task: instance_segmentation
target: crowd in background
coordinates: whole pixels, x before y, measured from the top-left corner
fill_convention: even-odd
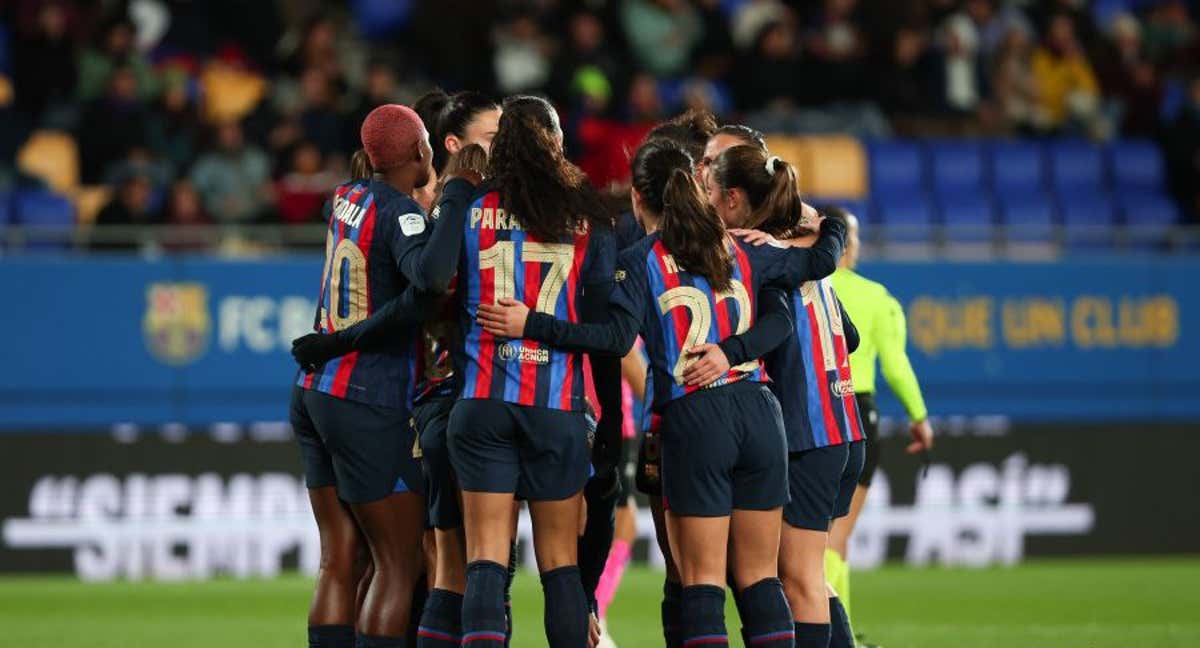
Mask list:
[[[481,90],[489,94],[538,93],[551,97],[563,115],[569,154],[602,186],[625,180],[628,155],[654,123],[687,107],[700,107],[771,133],[847,132],[861,136],[1004,137],[1012,136],[1147,137],[1162,142],[1172,183],[1186,217],[1200,220],[1200,46],[1196,3],[1183,0],[540,0],[347,0],[343,1],[133,0],[123,1],[9,0],[0,12],[0,139],[3,185],[27,182],[12,160],[31,131],[48,128],[70,132],[78,143],[82,183],[112,185],[112,200],[99,212],[100,223],[316,222],[325,191],[346,177],[349,154],[358,147],[358,125],[371,108],[389,102],[410,103],[432,87]]]

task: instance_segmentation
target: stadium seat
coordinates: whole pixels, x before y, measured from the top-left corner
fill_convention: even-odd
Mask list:
[[[43,180],[55,191],[61,193],[70,193],[79,183],[79,154],[75,140],[65,132],[46,130],[40,130],[33,132],[17,154],[17,161],[21,170]]]
[[[1005,238],[1010,243],[1048,244],[1053,242],[1055,221],[1053,204],[1046,196],[1039,194],[1031,194],[1017,195],[1006,195],[1000,202],[1000,215],[1005,228]]]
[[[1120,140],[1111,144],[1107,150],[1110,171],[1115,185],[1115,191],[1136,193],[1140,194],[1161,192],[1165,190],[1165,168],[1161,151],[1155,143],[1147,140]]]
[[[1079,140],[1061,140],[1049,143],[1049,157],[1053,184],[1060,195],[1073,192],[1100,191],[1104,185],[1104,170],[1102,150],[1090,142]]]
[[[950,199],[961,197],[977,197],[985,193],[985,168],[982,147],[977,143],[964,140],[929,142],[926,147],[933,189],[938,196]]]
[[[867,158],[865,150],[857,139],[847,136],[814,136],[800,138],[802,159],[798,168],[801,191],[819,198],[840,198],[859,199],[867,193]]]
[[[939,209],[945,228],[945,237],[948,243],[991,243],[995,233],[994,209],[991,201],[984,196],[978,194],[974,196],[961,196],[945,199],[939,199]]]
[[[79,224],[90,224],[94,222],[99,212],[109,201],[112,197],[112,189],[104,185],[83,185],[70,195],[74,205]]]
[[[896,140],[876,140],[868,144],[869,162],[869,181],[873,198],[883,203],[888,203],[898,200],[902,202],[916,193],[923,195],[927,186],[924,166],[919,146],[912,142]]]
[[[1044,187],[1046,172],[1043,151],[1036,143],[1025,141],[998,141],[991,144],[988,148],[990,155],[991,184],[994,194],[998,197],[1007,194],[1017,194],[1041,191]]]
[[[1116,221],[1114,207],[1110,198],[1101,194],[1082,194],[1073,196],[1060,198],[1059,206],[1064,228],[1063,242],[1066,249],[1074,251],[1092,251],[1113,247]]]
[[[934,213],[928,201],[920,197],[909,196],[906,200],[898,198],[884,202],[875,201],[875,211],[877,222],[884,227],[884,239],[889,243],[929,243],[933,240]]]
[[[44,190],[36,189],[18,192],[14,199],[15,222],[30,228],[26,248],[49,249],[61,249],[70,245],[75,222],[74,210],[70,201],[63,196]]]
[[[13,220],[12,197],[8,192],[0,192],[0,226],[4,226],[8,224]]]
[[[1126,239],[1131,246],[1140,248],[1159,247],[1167,243],[1172,229],[1180,220],[1179,210],[1173,199],[1161,194],[1130,194],[1120,194],[1118,201],[1120,214],[1126,226],[1127,235]]]

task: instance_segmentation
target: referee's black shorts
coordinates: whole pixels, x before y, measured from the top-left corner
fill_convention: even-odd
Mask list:
[[[865,457],[861,474],[858,479],[858,484],[865,487],[869,487],[879,463],[879,416],[873,393],[864,392],[856,394],[856,398],[865,436]]]

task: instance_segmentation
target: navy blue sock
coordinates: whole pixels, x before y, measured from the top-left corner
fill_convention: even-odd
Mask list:
[[[429,593],[419,624],[416,644],[417,648],[456,648],[460,645],[462,632],[461,621],[464,596],[458,593],[435,588]]]
[[[680,648],[681,640],[681,612],[682,584],[665,579],[663,590],[663,600],[661,606],[661,615],[664,638],[667,648]]]
[[[355,648],[412,648],[406,636],[383,636],[361,635],[356,636],[355,644]]]
[[[413,596],[410,611],[410,617],[407,635],[408,641],[410,646],[417,646],[419,626],[429,594],[428,582],[427,575],[422,574],[418,580],[414,587]]]
[[[829,624],[817,624],[811,623],[795,622],[794,626],[795,638],[795,648],[830,648],[830,635],[831,630]]]
[[[854,648],[855,642],[848,616],[838,597],[830,597],[829,601],[831,622],[831,640],[829,644],[830,648]]]
[[[513,623],[511,589],[515,578],[517,566],[517,556],[518,544],[515,538],[510,542],[510,554],[507,569],[507,579],[505,585],[504,595],[505,617],[505,629],[506,635],[505,644],[505,648],[509,647],[511,641],[513,630]]]
[[[682,648],[688,648],[729,645],[724,619],[725,589],[714,585],[695,585],[683,588],[681,600]]]
[[[353,625],[317,625],[308,627],[308,642],[309,648],[353,648],[355,641],[355,631]]]
[[[506,643],[506,625],[504,609],[504,593],[506,578],[506,570],[504,566],[490,561],[476,561],[468,564],[467,569],[466,590],[462,612],[462,644],[470,643],[473,648],[501,648]]]
[[[777,578],[766,578],[746,588],[738,597],[738,607],[742,618],[746,646],[758,648],[790,648],[793,644],[795,635],[791,612],[784,593],[781,581]]]
[[[587,645],[589,624],[588,615],[589,610],[586,596],[583,589],[580,572],[578,566],[567,566],[544,572],[541,576],[545,602],[544,613],[544,622],[549,648],[576,648]]]

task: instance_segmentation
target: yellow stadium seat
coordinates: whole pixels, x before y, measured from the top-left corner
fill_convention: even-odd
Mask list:
[[[34,132],[18,153],[17,160],[19,168],[25,172],[42,179],[57,193],[70,194],[79,185],[79,157],[78,148],[73,138],[65,132],[48,130],[40,130]]]
[[[861,143],[853,137],[837,135],[804,137],[801,148],[804,152],[800,170],[802,191],[813,196],[860,199],[868,193],[867,171],[868,165],[866,153]]]
[[[799,173],[803,170],[805,152],[803,138],[783,135],[769,135],[765,137],[769,152],[779,157],[795,167]]]
[[[108,186],[100,185],[85,185],[77,188],[71,195],[71,199],[75,207],[78,223],[83,224],[90,224],[94,222],[100,210],[108,203],[112,196],[112,191]]]

